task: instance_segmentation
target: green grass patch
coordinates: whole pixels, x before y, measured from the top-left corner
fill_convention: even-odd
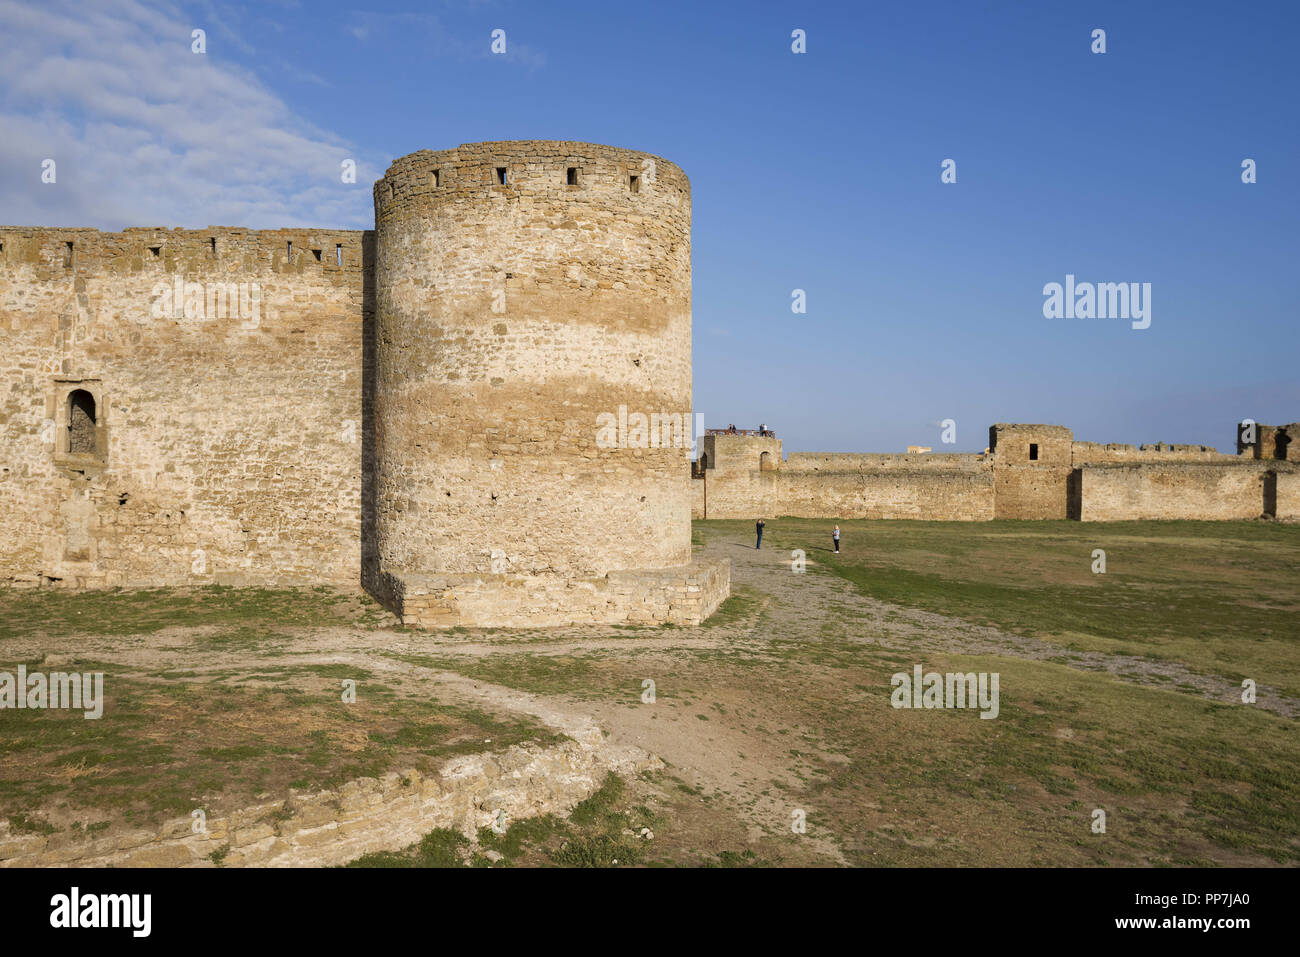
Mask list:
[[[1021,635],[1046,637],[1076,650],[1131,655],[1177,662],[1191,670],[1239,681],[1246,677],[1300,698],[1300,526],[1242,522],[1138,522],[1104,523],[1004,521],[980,523],[842,520],[843,544],[840,556],[811,544],[824,536],[825,521],[782,519],[768,523],[776,547],[805,547],[821,568],[840,576],[874,599],[996,626]],[[1106,551],[1106,573],[1093,574],[1093,549]]]
[[[365,671],[337,665],[307,665],[274,669],[292,688],[248,686],[217,681],[176,683],[123,673],[110,663],[75,662],[68,669],[105,671],[103,717],[85,721],[80,710],[7,709],[0,723],[0,816],[31,815],[39,808],[51,822],[92,809],[144,826],[203,807],[210,814],[243,806],[265,793],[281,793],[289,787],[308,789],[335,788],[348,781],[412,767],[431,774],[450,756],[507,748],[525,742],[547,747],[565,739],[531,719],[396,694],[392,689],[359,680],[357,702],[343,704],[335,669],[365,678]]]
[[[465,836],[455,831],[443,828],[434,830],[425,835],[419,842],[400,852],[378,852],[365,855],[345,865],[352,868],[446,868],[462,866],[458,850],[470,844]]]
[[[422,849],[429,842],[452,852],[468,844],[463,836],[446,830],[433,831],[419,843],[399,852],[366,855],[347,866],[372,867],[476,866],[483,867],[535,864],[581,868],[600,868],[631,865],[643,862],[647,851],[638,834],[639,829],[656,825],[660,820],[643,806],[628,807],[629,799],[625,781],[610,772],[598,790],[574,807],[567,820],[551,814],[515,821],[501,834],[489,826],[478,829],[476,849],[466,851],[467,863],[454,853],[443,853],[434,864],[421,862],[429,857]]]
[[[173,626],[248,626],[257,631],[270,623],[280,626],[317,626],[342,624],[360,627],[374,627],[391,618],[368,595],[335,591],[328,587],[280,589],[242,588],[215,585],[193,588],[121,589],[78,591],[60,589],[0,590],[0,640],[23,637],[62,636],[85,633],[125,635],[146,634]],[[228,633],[232,637],[244,635],[237,629]]]

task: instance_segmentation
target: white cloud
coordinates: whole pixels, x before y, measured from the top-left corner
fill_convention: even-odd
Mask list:
[[[366,227],[372,220],[369,184],[382,172],[382,164],[332,133],[304,121],[252,73],[221,58],[213,49],[232,28],[214,21],[193,22],[173,6],[132,0],[46,0],[39,6],[0,0],[0,30],[8,48],[0,64],[0,215],[7,225],[66,225],[117,229],[130,225],[275,227],[279,226]],[[208,54],[191,53],[191,30],[208,29]],[[41,183],[41,162],[48,157],[57,161],[57,184]],[[357,184],[342,184],[340,163],[347,158],[357,161]]]
[[[546,66],[546,55],[519,41],[518,36],[507,30],[505,53],[492,53],[492,30],[481,30],[476,33],[457,32],[446,27],[439,16],[431,13],[390,13],[368,10],[356,10],[351,15],[351,22],[343,28],[360,42],[365,42],[372,37],[415,37],[429,56],[461,62],[490,59],[496,59],[533,71]],[[471,1],[467,6],[479,6]]]

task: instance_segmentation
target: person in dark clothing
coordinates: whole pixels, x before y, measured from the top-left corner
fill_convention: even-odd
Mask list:
[[[761,542],[765,525],[764,519],[760,518],[756,524],[757,541],[756,545],[756,549],[761,548]]]

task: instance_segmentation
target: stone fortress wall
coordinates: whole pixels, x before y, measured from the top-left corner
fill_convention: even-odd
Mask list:
[[[691,566],[689,455],[688,447],[601,448],[595,423],[621,409],[689,414],[691,402],[690,183],[678,166],[649,154],[579,143],[481,143],[441,152],[419,152],[398,160],[375,186],[377,241],[376,535],[379,579],[371,590],[428,620],[455,622],[469,609],[495,603],[519,624],[536,623],[587,605],[596,619],[626,600],[672,610],[669,620],[699,617],[685,602],[658,600],[659,586],[633,577],[630,596],[605,586],[611,573],[677,569],[666,586],[694,599],[707,576]]]
[[[276,584],[356,581],[360,566],[363,346],[371,240],[358,231],[205,229],[196,230],[130,229],[116,234],[82,229],[0,228],[0,583],[91,587],[208,584]]]
[[[91,229],[0,227],[0,585],[89,587],[227,584],[361,583],[409,623],[428,625],[539,625],[578,621],[701,621],[729,594],[728,563],[691,559],[689,449],[600,446],[597,416],[626,409],[690,413],[690,186],[681,169],[657,156],[590,144],[529,141],[474,144],[399,158],[375,186],[376,231]]]
[[[1300,520],[1300,466],[1285,457],[1290,437],[1300,437],[1300,422],[1283,426],[1255,426],[1255,441],[1243,444],[1239,425],[1237,454],[1223,454],[1208,446],[1103,444],[1075,441],[1069,429],[1053,425],[998,424],[991,427],[988,453],[938,454],[791,453],[783,460],[781,442],[772,435],[731,434],[723,430],[709,430],[694,470],[694,518],[810,517],[976,521],[998,519],[1076,519],[1095,522],[1152,519],[1257,519]]]

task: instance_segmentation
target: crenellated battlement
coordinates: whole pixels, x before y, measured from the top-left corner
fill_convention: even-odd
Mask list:
[[[467,200],[497,202],[544,197],[566,203],[597,204],[610,211],[620,210],[643,216],[661,209],[690,210],[690,182],[678,165],[653,154],[589,143],[556,141],[506,141],[472,143],[441,151],[421,150],[394,161],[373,189],[377,221],[407,215],[427,205]]]
[[[319,275],[323,280],[342,281],[360,275],[365,265],[365,246],[373,233],[357,230],[295,229],[254,230],[238,227],[209,227],[203,230],[132,227],[115,233],[85,228],[56,228],[0,226],[0,273],[29,272],[28,281],[51,282],[101,274],[118,275],[137,273],[230,273],[249,270]]]

